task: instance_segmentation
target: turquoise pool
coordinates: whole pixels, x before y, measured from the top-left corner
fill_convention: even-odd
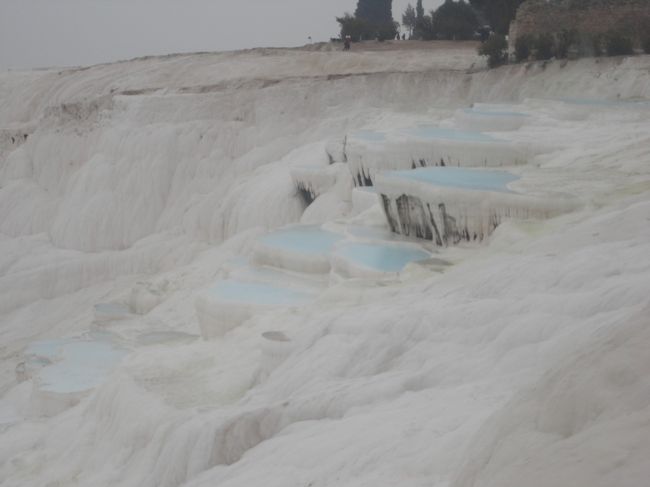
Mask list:
[[[305,255],[318,255],[328,253],[332,248],[334,244],[343,238],[342,235],[324,230],[317,226],[306,225],[302,226],[294,226],[279,230],[261,238],[260,242],[266,246],[289,251]]]
[[[471,141],[490,142],[498,140],[489,135],[475,131],[468,131],[422,125],[415,128],[405,130],[404,133],[411,136],[426,139],[441,139],[461,141]]]
[[[506,171],[447,167],[429,167],[403,171],[394,171],[386,173],[389,177],[419,181],[433,185],[454,188],[501,192],[511,192],[506,185],[520,178],[515,175]]]
[[[408,263],[425,260],[430,258],[430,254],[426,251],[407,246],[391,245],[376,243],[346,243],[337,248],[336,254],[353,263],[367,268],[383,272],[400,272]]]
[[[86,391],[95,388],[104,381],[111,371],[128,352],[108,342],[74,339],[68,340],[56,340],[36,342],[28,347],[26,354],[32,356],[32,360],[39,362],[43,358],[51,363],[47,364],[40,362],[44,366],[38,373],[41,390],[49,392],[62,393],[74,393]]]
[[[218,282],[210,291],[221,300],[237,303],[258,305],[287,306],[305,304],[313,298],[311,294],[288,288],[277,286],[271,284],[247,282],[230,279]]]

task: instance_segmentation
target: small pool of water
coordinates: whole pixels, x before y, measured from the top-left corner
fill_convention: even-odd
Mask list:
[[[578,97],[574,98],[561,98],[558,100],[568,104],[584,106],[606,107],[613,108],[650,108],[650,100],[641,100],[643,99],[636,100],[632,99],[628,100],[612,100],[592,98],[581,98]]]
[[[422,125],[414,128],[405,130],[404,133],[415,137],[427,139],[442,139],[462,141],[471,141],[492,142],[497,140],[495,138],[481,132],[460,130]]]
[[[529,116],[523,113],[511,111],[496,110],[482,109],[471,108],[467,108],[462,111],[469,115],[483,116],[488,117],[492,116],[495,117],[511,117],[524,118]]]
[[[343,238],[342,235],[324,230],[320,226],[302,225],[279,230],[261,238],[260,242],[267,246],[287,250],[301,254],[314,255],[326,254],[330,251],[335,243]]]
[[[309,302],[313,297],[311,294],[288,288],[281,287],[265,283],[256,283],[227,279],[217,283],[211,290],[219,299],[236,303],[262,305],[283,306],[300,305]]]
[[[512,192],[506,185],[520,178],[515,175],[506,171],[459,168],[447,167],[430,167],[404,171],[394,171],[386,173],[389,177],[416,180],[438,186],[486,191],[505,192]]]
[[[27,349],[26,353],[33,356],[33,360],[47,359],[48,363],[37,374],[41,390],[49,392],[62,393],[73,393],[86,391],[95,388],[104,381],[111,371],[128,352],[108,342],[75,339],[63,340],[41,341],[33,344]]]
[[[276,331],[270,331],[262,333],[262,337],[267,340],[274,342],[288,342],[292,341],[282,332]]]
[[[31,343],[25,350],[26,357],[44,359],[47,361],[54,361],[60,356],[63,348],[70,340],[60,339],[53,340],[43,340]]]
[[[393,245],[360,243],[346,243],[337,248],[336,253],[345,259],[364,267],[383,272],[399,272],[409,263],[428,259],[432,256],[426,251],[410,247]]]

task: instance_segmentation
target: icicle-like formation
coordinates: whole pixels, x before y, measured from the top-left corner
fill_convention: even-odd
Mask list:
[[[349,137],[345,136],[341,139],[333,139],[328,141],[325,146],[325,151],[329,164],[333,164],[339,162],[344,163],[348,163],[347,154],[347,143]]]
[[[479,242],[491,234],[502,221],[509,219],[543,219],[550,218],[574,208],[575,204],[570,200],[556,196],[547,198],[511,193],[506,186],[513,176],[501,171],[462,170],[445,168],[416,171],[379,174],[376,186],[381,195],[383,208],[392,231],[399,234],[430,240],[441,246],[453,245],[462,242]],[[442,184],[428,181],[425,173],[432,171],[444,172],[455,171],[458,178],[466,177],[464,181],[459,180],[455,188],[447,174],[442,179]],[[487,176],[488,181],[483,185],[477,183],[477,176]],[[499,187],[498,181],[501,177],[503,185]],[[424,176],[418,180],[418,175]]]
[[[426,127],[420,127],[412,130],[393,134],[389,137],[372,139],[366,136],[350,138],[347,151],[349,168],[356,186],[373,186],[378,172],[392,170],[414,169],[425,167],[500,167],[526,164],[530,156],[527,148],[504,140],[500,140],[479,132],[468,132]]]
[[[34,130],[34,126],[19,126],[21,127],[5,128],[0,128],[0,154],[14,149],[25,143]]]
[[[310,203],[322,194],[333,188],[337,181],[337,166],[294,166],[290,168],[290,173],[295,185],[299,192],[304,193],[305,199]]]

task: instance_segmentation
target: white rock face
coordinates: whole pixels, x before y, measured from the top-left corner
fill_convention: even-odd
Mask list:
[[[650,286],[650,61],[647,56],[506,67],[484,72],[473,48],[428,49],[341,52],[260,49],[237,53],[172,55],[78,69],[0,72],[0,485],[180,486],[395,485],[477,486],[572,485],[639,487],[650,477],[650,400],[648,351],[648,290]],[[416,127],[478,131],[505,144],[489,156],[519,177],[507,187],[552,206],[566,194],[578,202],[568,213],[545,220],[505,219],[482,244],[443,249],[390,234],[377,194],[354,190],[353,133],[389,133]],[[29,346],[42,341],[71,340],[100,328],[126,355],[102,369],[101,378],[70,399],[57,374],[46,391],[39,371],[65,370],[66,362],[28,364]],[[300,223],[341,234],[347,246],[305,256],[295,247],[262,245],[278,228]],[[399,272],[382,273],[361,265],[385,241],[432,256]],[[255,288],[265,299],[237,302],[242,286],[220,290],[219,300],[205,293],[225,281],[264,284]],[[481,159],[475,143],[455,140],[456,157]],[[512,115],[493,116],[489,123],[466,109],[526,114],[525,122]],[[315,198],[308,208],[298,182]],[[527,157],[508,159],[515,147]]]

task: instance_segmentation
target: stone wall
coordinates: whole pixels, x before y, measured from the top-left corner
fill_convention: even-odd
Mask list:
[[[529,34],[535,35],[542,33],[558,34],[564,31],[573,31],[582,36],[591,36],[605,33],[611,30],[622,30],[635,40],[638,45],[643,37],[650,35],[650,0],[528,0],[521,5],[517,13],[515,21],[511,25],[509,38],[511,50],[518,36]]]

